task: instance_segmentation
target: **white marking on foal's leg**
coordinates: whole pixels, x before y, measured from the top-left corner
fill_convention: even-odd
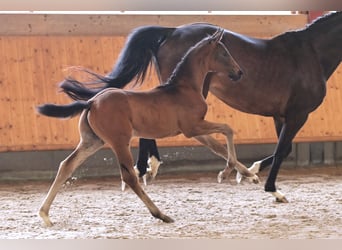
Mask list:
[[[121,190],[124,191],[125,191],[126,184],[122,179],[121,181]]]
[[[261,166],[261,162],[263,161],[256,161],[258,162],[254,162],[252,166],[249,168],[248,169],[251,173],[255,175],[256,174],[259,172]],[[241,183],[241,182],[243,178],[243,176],[238,172],[237,171],[236,179],[237,183]],[[257,183],[260,181],[255,182],[256,180],[255,181],[255,176],[250,178],[253,178],[249,180],[253,181],[251,182]]]
[[[285,195],[280,192],[281,191],[276,190],[275,192],[271,192],[271,194],[275,197],[277,202],[286,203],[288,203],[288,201],[285,196]]]
[[[222,183],[222,182],[224,178],[223,174],[224,176],[224,170],[223,170],[221,171],[220,171],[217,177],[217,179],[218,183]]]
[[[222,183],[222,181],[228,178],[231,173],[233,169],[231,166],[230,168],[228,164],[224,170],[220,171],[217,177],[217,179],[218,183]]]
[[[146,186],[147,186],[146,174],[142,176],[143,182],[145,187]]]

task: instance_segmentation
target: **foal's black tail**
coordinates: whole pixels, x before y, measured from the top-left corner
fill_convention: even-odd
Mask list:
[[[85,109],[89,108],[91,104],[89,102],[83,101],[77,101],[67,105],[65,105],[45,104],[37,107],[37,111],[41,114],[51,117],[62,118],[72,117],[80,113]]]
[[[88,100],[103,89],[111,87],[120,88],[124,87],[136,77],[136,83],[142,83],[144,80],[148,69],[161,44],[167,37],[167,36],[173,32],[175,28],[171,28],[156,26],[143,26],[133,31],[129,36],[116,64],[110,73],[105,76],[92,72],[86,69],[82,70],[94,78],[94,82],[81,82],[71,78],[65,79],[60,85],[63,91],[72,98],[78,100]],[[104,84],[100,87],[98,87],[100,83]]]

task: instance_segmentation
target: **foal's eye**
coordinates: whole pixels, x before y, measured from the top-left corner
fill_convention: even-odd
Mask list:
[[[225,57],[228,57],[228,53],[225,51],[221,54]]]

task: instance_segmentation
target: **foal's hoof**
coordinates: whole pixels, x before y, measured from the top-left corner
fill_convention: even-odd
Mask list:
[[[250,173],[256,175],[259,171],[261,166],[261,162],[263,161],[256,161],[258,162],[254,162],[253,165],[249,168],[248,169]],[[238,171],[236,175],[236,180],[238,184],[241,183],[241,182],[244,178],[243,174],[242,176]],[[251,182],[252,182],[256,184],[260,182],[258,177],[257,176],[257,180],[253,178],[255,178],[254,176],[251,180],[250,178]]]
[[[254,177],[248,177],[247,179],[251,182],[255,184],[258,184],[260,181],[259,177],[256,175],[252,176]]]
[[[43,211],[39,211],[39,215],[43,220],[46,226],[48,227],[52,227],[53,225],[53,224],[50,219],[48,215],[44,212]]]
[[[166,215],[164,215],[161,219],[163,222],[168,223],[173,223],[174,221],[172,218]]]
[[[256,184],[260,183],[260,180],[258,176],[254,174],[255,175],[251,177],[247,177],[247,178],[251,184],[252,183]],[[236,181],[239,185],[240,184],[244,176],[242,175],[238,172],[237,173],[236,177]]]

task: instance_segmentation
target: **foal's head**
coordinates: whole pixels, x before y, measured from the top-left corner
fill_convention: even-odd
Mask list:
[[[226,47],[221,41],[224,33],[224,29],[219,28],[213,35],[203,40],[198,44],[200,47],[205,46],[210,54],[211,55],[207,58],[209,65],[209,72],[215,72],[219,73],[228,74],[228,77],[233,80],[236,81],[240,79],[243,73],[240,67],[234,59]]]

